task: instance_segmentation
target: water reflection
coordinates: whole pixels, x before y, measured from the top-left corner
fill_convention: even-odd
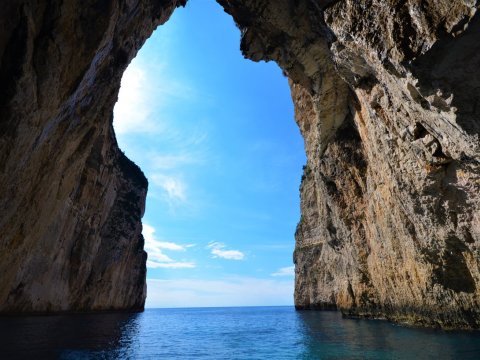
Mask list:
[[[375,321],[343,319],[338,312],[319,312],[311,311],[297,312],[291,307],[256,307],[252,308],[155,309],[150,309],[140,314],[124,314],[120,313],[79,315],[24,317],[0,317],[0,359],[203,359],[430,359],[480,359],[480,332],[447,332],[406,328],[383,321]]]
[[[298,316],[303,325],[306,349],[302,355],[304,359],[402,359],[480,359],[480,334],[476,332],[448,332],[436,330],[408,328],[393,324],[386,321],[349,319],[342,319],[340,312],[328,311],[319,312],[311,311],[298,312]]]
[[[64,359],[79,358],[80,352],[86,358],[105,358],[106,353],[111,354],[114,359],[129,351],[134,338],[138,335],[138,318],[140,314],[111,313],[107,314],[60,315],[56,316],[13,317],[0,317],[0,358],[11,359]]]

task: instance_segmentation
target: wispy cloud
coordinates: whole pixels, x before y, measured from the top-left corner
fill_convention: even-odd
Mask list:
[[[197,207],[201,190],[196,186],[190,186],[194,180],[195,174],[201,174],[206,164],[211,165],[213,160],[209,153],[206,141],[208,137],[205,130],[198,131],[194,130],[190,133],[188,129],[184,129],[183,134],[171,134],[175,131],[170,131],[164,142],[162,148],[147,152],[143,155],[147,160],[147,164],[145,170],[152,186],[152,190],[158,194],[156,197],[168,203],[170,211],[174,213],[180,207],[184,210],[190,211]]]
[[[198,153],[194,154],[194,153],[181,152],[179,153],[173,153],[161,154],[157,153],[150,155],[150,159],[152,168],[159,170],[170,170],[178,168],[184,166],[188,165],[197,164],[202,161]]]
[[[190,268],[194,268],[196,267],[195,263],[191,262],[176,262],[160,263],[151,261],[147,261],[147,267],[152,268],[167,268],[171,269]]]
[[[295,267],[293,266],[289,266],[287,267],[283,267],[270,275],[274,276],[294,276],[295,274]]]
[[[117,102],[114,109],[114,127],[117,134],[121,136],[127,134],[155,134],[167,132],[169,126],[168,119],[165,115],[167,107],[180,101],[187,101],[196,99],[197,96],[195,90],[188,84],[175,79],[171,79],[165,66],[160,63],[142,61],[139,59],[134,59],[124,73],[121,82],[121,86]],[[153,74],[156,76],[149,76]]]
[[[188,279],[161,280],[155,279],[147,279],[148,293],[146,306],[150,308],[161,307],[194,307],[217,306],[242,306],[293,305],[293,282],[289,280],[252,278],[253,277],[233,277],[216,280]]]
[[[211,254],[215,257],[218,257],[230,260],[243,260],[245,256],[241,251],[237,250],[226,250],[226,245],[222,243],[218,242],[211,242],[206,246],[211,250]]]
[[[185,202],[187,199],[186,189],[187,187],[184,181],[178,176],[159,174],[154,174],[149,177],[152,183],[162,189],[166,197],[166,199],[171,205],[173,201],[174,202]]]
[[[155,33],[139,54],[131,63],[123,75],[118,101],[115,106],[113,123],[119,145],[131,159],[141,167],[150,182],[149,197],[168,205],[171,215],[190,213],[194,213],[203,201],[203,189],[192,185],[199,171],[192,168],[207,165],[212,166],[212,155],[209,150],[210,128],[210,121],[208,117],[192,114],[189,108],[194,104],[204,105],[212,97],[205,91],[199,91],[194,79],[176,66],[171,57],[173,51],[177,44],[173,39],[178,37],[171,28],[160,33]],[[181,208],[181,212],[176,211]]]
[[[163,250],[178,251],[184,251],[193,245],[182,245],[171,242],[158,241],[155,237],[155,228],[147,224],[143,224],[143,231],[142,231],[145,241],[145,249],[148,254],[147,267],[152,268],[194,268],[196,263],[183,261],[176,261],[164,253]]]

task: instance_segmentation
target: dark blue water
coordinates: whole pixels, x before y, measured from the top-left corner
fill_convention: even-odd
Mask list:
[[[447,332],[406,328],[381,321],[372,321],[343,319],[338,312],[297,312],[291,307],[246,307],[239,308],[153,309],[137,314],[109,314],[0,318],[0,359],[231,359],[458,359],[480,359],[480,332]]]

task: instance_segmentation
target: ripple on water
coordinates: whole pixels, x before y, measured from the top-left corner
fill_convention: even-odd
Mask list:
[[[383,321],[374,321],[343,319],[338,312],[297,312],[291,307],[245,307],[240,308],[154,309],[149,309],[139,314],[98,314],[0,318],[0,359],[40,359],[44,358],[75,359],[275,359],[480,359],[480,332],[448,332],[400,327]]]

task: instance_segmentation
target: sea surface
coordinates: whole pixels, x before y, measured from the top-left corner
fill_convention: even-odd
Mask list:
[[[267,359],[271,360],[290,359],[480,359],[480,332],[449,332],[407,328],[382,321],[345,319],[337,312],[295,311],[293,307],[243,307],[231,308],[147,309],[144,313],[132,314],[117,313],[101,314],[45,316],[29,317],[0,317],[0,359]]]

